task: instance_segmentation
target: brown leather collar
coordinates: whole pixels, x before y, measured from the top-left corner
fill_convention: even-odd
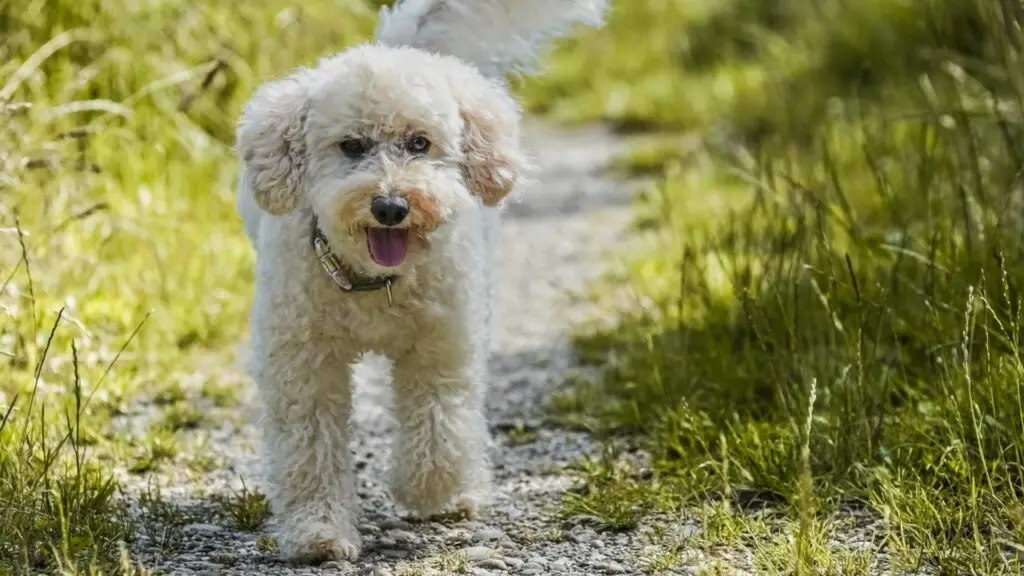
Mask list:
[[[398,278],[397,276],[373,277],[367,277],[359,275],[341,261],[331,250],[328,240],[318,226],[318,217],[314,214],[312,218],[311,233],[311,244],[323,269],[338,287],[344,292],[372,291],[386,289],[388,293],[389,305],[391,302],[391,286]]]

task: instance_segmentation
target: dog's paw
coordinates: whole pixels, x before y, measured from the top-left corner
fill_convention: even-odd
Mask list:
[[[463,518],[471,521],[479,518],[482,507],[482,502],[477,498],[470,496],[462,496],[456,503],[456,509],[458,514]]]
[[[457,466],[418,466],[402,463],[397,466],[393,473],[391,480],[390,493],[397,503],[409,511],[416,517],[424,519],[443,512],[445,508],[454,498],[462,481],[462,470]]]
[[[332,528],[325,525],[321,525],[306,531],[304,535],[294,539],[279,538],[279,542],[283,540],[286,544],[281,547],[281,553],[284,558],[296,564],[317,564],[327,561],[335,560],[340,561],[356,561],[360,555],[361,541],[359,534],[353,527],[348,526],[343,529]]]
[[[458,515],[469,520],[477,519],[490,500],[491,486],[488,471],[482,468],[467,473],[463,470],[461,475],[452,474],[453,470],[428,470],[427,474],[421,469],[415,470],[413,474],[401,474],[410,470],[401,468],[392,480],[391,494],[398,504],[407,510],[416,518],[425,519],[440,515],[450,514],[453,508]]]
[[[391,495],[399,505],[405,508],[414,518],[425,519],[443,512],[452,495],[452,490],[442,485],[426,484],[415,485],[409,482],[395,482],[391,488]]]
[[[326,561],[337,560],[353,561],[357,560],[360,552],[360,545],[343,538],[334,538],[332,539],[318,539],[307,543],[299,548],[291,558],[293,562],[300,564],[318,564]]]

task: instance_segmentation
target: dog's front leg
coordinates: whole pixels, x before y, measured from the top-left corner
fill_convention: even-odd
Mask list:
[[[349,446],[351,408],[351,362],[354,358],[324,346],[295,341],[270,347],[261,385],[264,401],[264,432],[266,472],[269,486],[269,497],[275,517],[277,543],[282,556],[297,562],[312,563],[330,559],[355,560],[359,555],[360,537],[354,526],[357,505]]]
[[[461,348],[462,344],[432,339],[394,359],[395,402],[399,427],[393,452],[392,493],[399,503],[422,517],[440,513],[454,498],[462,514],[473,517],[486,499],[490,489],[490,471],[486,451],[489,445],[489,432],[484,418],[482,401],[486,368],[480,350]]]

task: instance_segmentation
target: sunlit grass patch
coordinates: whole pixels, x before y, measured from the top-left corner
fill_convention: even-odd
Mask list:
[[[881,560],[897,569],[1013,574],[1019,571],[1023,429],[1020,288],[1024,278],[1020,184],[1020,14],[999,3],[775,2],[776,13],[765,2],[724,2],[709,15],[684,14],[690,3],[645,3],[634,13],[619,15],[600,44],[594,37],[563,47],[564,66],[602,55],[619,63],[599,82],[628,84],[629,113],[598,106],[576,108],[581,118],[608,118],[624,126],[684,130],[700,144],[676,148],[670,136],[622,161],[636,172],[661,174],[661,181],[638,214],[639,223],[659,241],[654,249],[627,261],[629,275],[613,280],[628,292],[634,308],[616,325],[582,333],[576,339],[581,356],[607,370],[603,380],[575,385],[575,394],[554,399],[559,419],[606,434],[631,434],[653,457],[652,491],[630,490],[635,482],[608,463],[589,471],[585,488],[565,502],[569,510],[589,509],[627,527],[671,493],[676,511],[693,513],[705,499],[721,503],[728,515],[704,517],[704,543],[748,549],[763,573],[867,573]],[[882,530],[868,549],[843,551],[830,540],[845,529],[839,520],[866,504]],[[740,69],[759,80],[704,107],[680,87],[696,83],[733,85]],[[773,504],[776,530],[764,532],[734,510],[750,494]],[[626,72],[631,61],[655,62],[660,39],[678,38],[677,61]],[[540,93],[569,85],[581,87],[580,99],[590,98],[582,78],[565,78],[558,69],[534,88]],[[653,43],[628,43],[625,23],[644,20]],[[665,90],[674,91],[679,109],[669,114],[658,107]],[[756,28],[752,37],[705,35],[715,30]]]
[[[138,534],[122,507],[112,470],[118,466],[139,473],[155,471],[178,455],[176,432],[202,423],[179,384],[195,350],[233,341],[243,328],[250,291],[252,254],[235,213],[233,197],[238,168],[232,151],[235,118],[257,84],[368,35],[375,11],[360,1],[238,5],[222,1],[137,3],[114,0],[70,1],[0,3],[0,415],[0,573],[22,573],[26,570],[108,574],[129,571],[121,550]],[[164,411],[164,419],[140,437],[106,429],[141,394]]]
[[[111,474],[93,462],[81,428],[88,400],[84,392],[77,349],[72,342],[69,360],[72,380],[66,384],[71,400],[56,407],[47,401],[40,390],[43,367],[53,353],[55,357],[61,353],[52,349],[58,330],[67,330],[60,312],[54,319],[38,318],[52,322],[43,347],[39,350],[34,379],[27,382],[24,395],[11,395],[0,419],[0,574],[28,568],[49,569],[68,564],[87,566],[103,565],[118,559],[123,543],[133,537],[134,524],[126,510],[115,501],[117,485]]]
[[[155,427],[146,432],[146,434],[139,439],[134,447],[134,457],[128,470],[135,474],[142,474],[158,470],[163,463],[172,461],[179,453],[179,444],[174,432],[165,428]]]
[[[208,400],[214,404],[217,408],[227,408],[238,404],[239,400],[239,387],[234,383],[227,382],[211,379],[204,383],[201,393],[203,398]]]
[[[187,402],[179,402],[163,409],[157,426],[172,432],[197,428],[204,423],[206,416],[198,407],[191,403]]]

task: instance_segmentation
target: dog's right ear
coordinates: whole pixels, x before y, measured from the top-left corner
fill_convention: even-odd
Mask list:
[[[287,214],[296,208],[301,194],[307,156],[305,140],[305,126],[309,108],[307,71],[299,70],[286,78],[268,83],[260,87],[245,106],[236,134],[236,150],[243,163],[243,173],[258,205],[264,210],[275,215]]]

